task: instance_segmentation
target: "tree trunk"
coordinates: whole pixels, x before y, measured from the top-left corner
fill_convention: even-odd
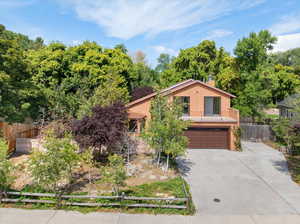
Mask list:
[[[128,152],[127,155],[127,162],[129,165],[130,159],[130,150],[128,146],[127,149],[128,147],[127,152]]]
[[[166,171],[168,171],[169,167],[169,154],[167,154],[167,164]]]
[[[161,153],[160,149],[158,153],[157,163],[157,167],[159,167],[160,163]]]

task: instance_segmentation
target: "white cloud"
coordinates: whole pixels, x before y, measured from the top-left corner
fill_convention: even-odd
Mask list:
[[[253,7],[265,1],[266,0],[168,0],[116,0],[112,1],[102,0],[57,0],[57,2],[63,2],[74,9],[80,19],[87,21],[93,22],[106,29],[107,35],[124,39],[129,39],[141,34],[154,35],[164,31],[168,31],[180,29],[203,23],[233,12]]]
[[[300,14],[296,15],[294,15],[286,16],[282,17],[280,21],[269,28],[273,34],[278,35],[285,34],[293,32],[300,30]]]
[[[282,35],[277,36],[278,40],[274,47],[275,48],[271,51],[274,52],[285,51],[293,48],[300,47],[300,33],[296,33],[292,34]]]
[[[83,43],[83,41],[81,40],[72,40],[71,43],[71,45],[75,45],[73,46],[78,45],[79,45]]]
[[[209,40],[211,39],[215,39],[225,37],[233,34],[233,32],[229,30],[221,29],[218,29],[214,30],[208,33],[208,34],[209,35],[204,38]]]
[[[154,46],[153,48],[158,54],[165,53],[175,56],[178,54],[178,51],[174,50],[175,49],[168,48],[164,46],[158,45],[160,46]]]

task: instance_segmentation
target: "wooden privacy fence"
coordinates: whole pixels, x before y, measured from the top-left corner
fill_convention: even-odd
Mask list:
[[[141,197],[125,196],[124,194],[119,196],[102,196],[80,195],[60,195],[49,193],[39,193],[17,192],[7,192],[0,195],[0,202],[13,203],[27,203],[50,204],[62,206],[74,206],[97,207],[122,207],[120,206],[131,208],[158,208],[185,209],[189,208],[189,197],[183,198],[168,198],[146,197]],[[148,201],[149,203],[145,203]]]
[[[269,125],[265,125],[247,124],[240,124],[241,132],[242,132],[241,136],[242,140],[259,141],[273,140],[274,137],[272,133],[271,126]]]
[[[0,122],[0,130],[2,130],[4,138],[7,140],[9,149],[8,152],[10,153],[14,152],[14,151],[16,147],[16,138],[31,138],[36,137],[39,133],[39,129],[35,126],[31,124],[21,124],[17,123],[13,124],[9,124],[4,122]]]

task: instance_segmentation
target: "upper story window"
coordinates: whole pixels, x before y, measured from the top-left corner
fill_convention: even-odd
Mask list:
[[[183,116],[189,116],[190,112],[190,97],[188,96],[178,96],[180,97],[176,97],[182,105]]]
[[[221,98],[219,97],[205,96],[204,99],[204,114],[205,116],[209,116],[220,115],[221,113]]]

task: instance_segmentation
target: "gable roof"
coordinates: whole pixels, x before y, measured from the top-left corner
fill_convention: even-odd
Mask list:
[[[170,87],[164,89],[160,91],[161,94],[165,96],[170,94],[174,92],[189,86],[197,83],[202,85],[213,90],[228,96],[234,98],[235,96],[218,88],[214,87],[203,82],[198,80],[189,79],[189,80],[184,81],[176,84]],[[146,100],[151,98],[158,94],[155,92],[150,94],[126,104],[126,107],[129,107]]]
[[[295,93],[297,94],[293,94],[288,96],[283,100],[277,103],[277,106],[287,107],[290,108],[294,108],[297,103],[300,103],[296,101],[296,100],[300,98],[300,93]]]

